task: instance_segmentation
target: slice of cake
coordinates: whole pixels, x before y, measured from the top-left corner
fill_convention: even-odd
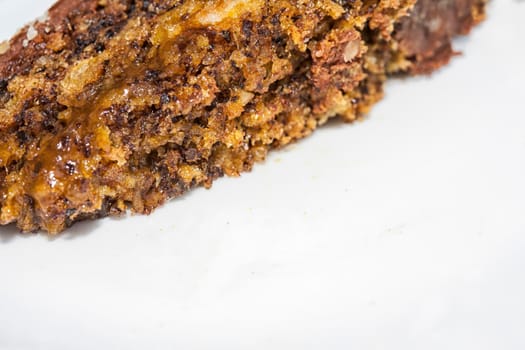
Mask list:
[[[213,180],[224,175],[234,176],[251,169],[255,162],[263,160],[269,150],[284,146],[309,134],[333,116],[351,121],[364,115],[372,104],[381,98],[383,83],[388,75],[427,73],[448,62],[452,55],[451,37],[466,33],[483,18],[485,0],[249,0],[61,0],[41,19],[28,26],[11,40],[0,45],[0,224],[15,223],[24,232],[43,230],[56,234],[77,221],[134,211],[147,214],[166,201],[196,186],[211,186]]]

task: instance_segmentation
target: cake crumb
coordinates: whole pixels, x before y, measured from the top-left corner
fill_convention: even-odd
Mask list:
[[[4,41],[0,43],[0,55],[2,55],[6,53],[10,48],[10,44],[9,41]]]

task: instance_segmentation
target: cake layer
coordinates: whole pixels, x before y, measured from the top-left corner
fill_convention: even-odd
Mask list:
[[[46,17],[27,27],[8,43],[0,46],[0,224],[16,223],[24,231],[44,230],[55,234],[77,221],[132,211],[147,214],[167,200],[199,185],[210,186],[213,180],[225,174],[235,176],[263,160],[269,150],[283,146],[308,135],[330,118],[338,116],[350,121],[363,116],[382,95],[382,86],[388,75],[427,73],[446,63],[454,53],[451,46],[452,36],[466,33],[483,18],[485,0],[340,0],[298,1],[227,0],[190,1],[61,0],[51,9]]]

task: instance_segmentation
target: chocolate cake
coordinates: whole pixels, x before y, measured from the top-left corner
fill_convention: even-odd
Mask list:
[[[131,212],[147,214],[166,201],[196,186],[211,186],[213,180],[224,175],[235,176],[263,160],[269,150],[284,146],[308,135],[330,118],[337,117],[352,121],[366,114],[371,105],[380,99],[384,82],[391,75],[428,73],[448,62],[454,54],[450,40],[456,35],[465,34],[484,17],[485,0],[199,0],[61,0],[41,19],[24,28],[11,40],[0,45],[0,225],[16,223],[23,232],[43,230],[55,234],[78,221]]]

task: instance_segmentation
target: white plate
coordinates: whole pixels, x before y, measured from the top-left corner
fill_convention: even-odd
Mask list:
[[[0,233],[0,349],[439,349],[525,349],[525,301],[525,91],[525,2],[498,0],[491,3],[488,21],[458,43],[464,54],[433,77],[390,82],[386,99],[375,108],[366,122],[349,125],[330,124],[306,140],[275,154],[242,178],[218,180],[211,191],[199,190],[170,203],[150,216],[81,224],[53,241],[42,235],[23,237],[4,228]],[[0,0],[0,36],[7,39],[17,27],[42,13],[52,0]]]

